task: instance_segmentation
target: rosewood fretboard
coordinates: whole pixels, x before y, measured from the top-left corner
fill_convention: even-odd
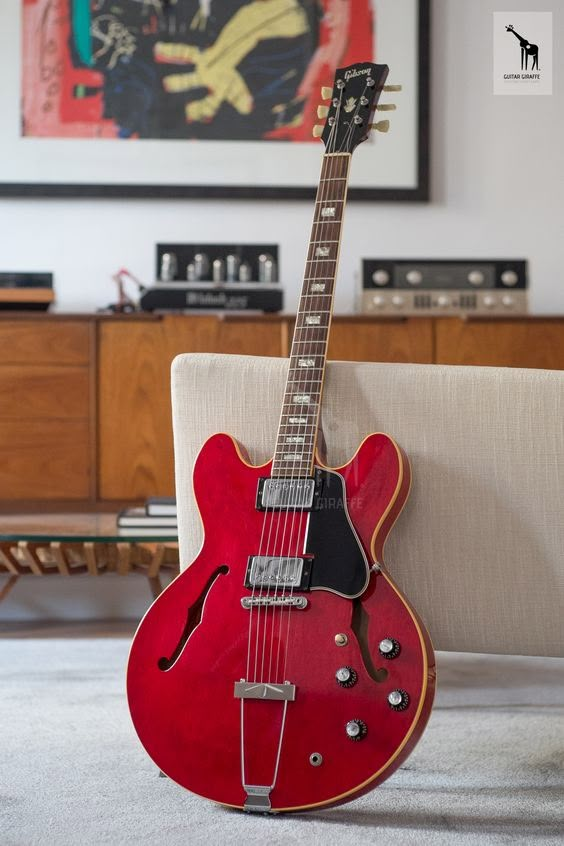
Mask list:
[[[350,153],[324,154],[316,199],[313,223],[290,357],[288,374],[272,470],[272,476],[294,477],[311,475],[313,466],[333,304],[333,299],[338,263],[343,215],[345,205],[351,157]]]

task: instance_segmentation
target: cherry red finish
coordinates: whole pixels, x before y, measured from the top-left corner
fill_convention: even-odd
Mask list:
[[[341,803],[371,789],[393,772],[411,750],[426,725],[434,693],[434,657],[426,630],[386,573],[374,572],[362,597],[355,601],[321,590],[309,592],[307,610],[244,610],[240,599],[251,594],[243,585],[249,554],[293,555],[302,550],[307,514],[266,516],[255,509],[257,480],[270,473],[270,465],[255,468],[245,463],[232,438],[221,433],[207,440],[195,464],[194,487],[206,537],[198,557],[157,599],[141,622],[132,646],[128,668],[128,698],[133,721],[144,747],[160,769],[187,789],[220,803],[242,808],[246,797],[241,773],[241,700],[234,698],[234,683],[241,679],[277,682],[287,680],[296,686],[296,699],[288,703],[277,778],[270,797],[273,811],[288,811]],[[384,540],[409,491],[409,466],[402,452],[387,435],[373,434],[364,441],[351,461],[339,470],[346,482],[348,513],[370,560],[381,555]],[[284,705],[278,701],[244,700],[244,733],[245,783],[269,786],[273,780]],[[394,712],[386,701],[389,691],[399,688],[409,692],[410,702],[405,711]],[[378,643],[387,636],[400,641],[401,655],[390,661],[379,656]],[[345,733],[345,724],[351,719],[363,719],[368,729],[365,739],[353,743]],[[334,672],[346,664],[356,670],[359,681],[351,688],[338,687]],[[177,653],[191,610],[189,638],[168,670],[161,661]],[[322,764],[314,768],[309,759],[314,752],[322,755]],[[334,641],[337,634],[346,634],[348,645],[339,647]],[[363,606],[356,610],[354,631],[352,625],[354,604]],[[200,611],[197,602],[206,596]]]

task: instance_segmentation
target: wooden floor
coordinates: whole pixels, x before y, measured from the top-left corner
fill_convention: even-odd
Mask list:
[[[45,621],[0,621],[0,639],[41,638],[104,638],[117,637],[132,638],[138,624],[137,620],[95,620],[75,621],[47,620]]]

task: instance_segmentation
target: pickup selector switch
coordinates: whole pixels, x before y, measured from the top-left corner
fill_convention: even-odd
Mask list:
[[[355,685],[358,679],[357,672],[352,668],[348,666],[343,666],[336,671],[335,677],[337,682],[340,687],[349,688]]]
[[[379,652],[385,659],[394,659],[400,652],[401,648],[399,642],[393,638],[386,637],[379,642]]]
[[[348,738],[353,741],[360,741],[367,735],[367,727],[365,722],[360,719],[354,719],[346,723],[345,730]]]
[[[394,711],[402,711],[406,709],[409,703],[409,696],[405,690],[401,689],[397,689],[392,691],[391,691],[387,698],[390,706]]]

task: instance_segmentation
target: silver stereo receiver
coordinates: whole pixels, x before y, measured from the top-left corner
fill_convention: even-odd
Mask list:
[[[472,260],[447,259],[443,260],[425,259],[362,259],[362,279],[361,312],[375,314],[435,315],[506,314],[522,315],[528,313],[528,284],[526,260],[506,260],[494,259]]]

